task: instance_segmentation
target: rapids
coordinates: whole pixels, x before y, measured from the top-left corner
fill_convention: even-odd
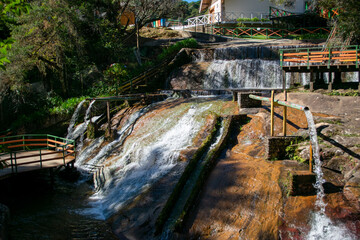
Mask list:
[[[146,111],[142,110],[142,115],[138,112],[133,113],[123,125],[118,132],[118,138],[104,146],[100,143],[104,140],[100,138],[89,144],[82,152],[93,157],[86,159],[80,154],[77,166],[84,171],[88,170],[88,165],[103,165],[107,176],[101,188],[90,197],[89,208],[81,210],[83,213],[92,215],[100,219],[106,219],[124,207],[142,193],[149,189],[151,186],[160,180],[176,166],[185,164],[178,160],[181,152],[193,146],[194,139],[206,122],[206,116],[216,113],[220,114],[234,110],[232,109],[226,109],[227,101],[217,99],[199,98],[194,100],[181,103],[174,101],[168,101],[150,106]],[[123,144],[118,144],[122,134],[130,125],[132,130],[123,141]],[[94,156],[96,150],[99,152]]]

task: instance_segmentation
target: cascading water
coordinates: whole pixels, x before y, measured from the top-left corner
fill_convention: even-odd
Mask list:
[[[81,135],[80,136],[80,140],[77,149],[81,149],[83,145],[84,136],[83,132],[84,133],[87,128],[88,125],[90,121],[90,117],[91,109],[93,105],[96,101],[97,100],[92,100],[94,101],[91,101],[85,115],[84,122],[80,127],[79,125],[79,130],[75,130],[78,131],[79,131]]]
[[[73,139],[74,126],[79,115],[79,113],[83,104],[84,104],[86,100],[82,100],[78,105],[73,114],[68,127],[67,132],[68,132],[66,138],[67,139]]]
[[[96,166],[102,163],[106,157],[107,156],[111,153],[114,148],[121,146],[126,138],[130,135],[136,121],[143,115],[152,107],[148,106],[136,112],[130,116],[130,117],[123,127],[118,131],[117,132],[117,138],[113,141],[108,144],[99,151],[98,154],[89,161],[84,165],[83,166],[83,161],[84,161],[89,152],[85,148],[84,151],[79,156],[75,165],[80,169],[84,170],[88,170],[88,166]],[[95,144],[91,144],[89,147],[90,151],[97,145],[95,140]]]
[[[325,181],[323,177],[323,173],[321,168],[321,164],[319,152],[319,148],[317,140],[317,134],[315,125],[312,114],[309,110],[305,110],[305,114],[307,119],[308,124],[310,133],[310,140],[313,147],[313,158],[315,163],[314,170],[316,177],[316,184],[314,185],[317,191],[317,198],[315,203],[316,211],[313,215],[310,232],[308,234],[307,239],[311,240],[330,239],[344,239],[348,240],[355,239],[347,231],[345,227],[340,225],[336,225],[326,216],[325,211],[326,203],[325,205],[324,198],[325,194],[323,185]]]
[[[244,59],[242,60],[217,60],[212,62],[208,68],[205,75],[204,84],[204,89],[219,89],[230,88],[234,89],[249,88],[282,88],[282,83],[281,70],[278,61],[271,60],[251,59]]]
[[[103,219],[107,218],[126,205],[130,201],[143,192],[148,189],[168,173],[176,166],[184,164],[177,161],[181,151],[191,146],[194,138],[205,121],[204,115],[206,115],[213,111],[212,105],[203,100],[205,102],[201,104],[194,103],[181,105],[168,109],[165,115],[160,114],[154,115],[148,118],[147,115],[153,113],[142,114],[138,114],[137,118],[141,117],[130,127],[135,129],[122,145],[123,146],[117,148],[118,155],[110,157],[99,153],[101,163],[105,166],[104,171],[108,173],[108,177],[105,183],[102,184],[102,188],[90,198],[90,208],[84,210],[83,213],[92,215],[97,218]],[[94,160],[90,160],[86,163],[84,162],[80,165],[91,164],[95,164]],[[126,132],[124,126],[121,131]],[[112,147],[118,146],[118,144],[114,144]],[[131,121],[129,121],[128,128]]]

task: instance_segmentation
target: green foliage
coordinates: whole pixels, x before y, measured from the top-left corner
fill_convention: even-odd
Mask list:
[[[118,63],[114,63],[110,65],[110,66],[105,72],[105,76],[111,79],[112,79],[118,83],[125,82],[127,79],[128,81],[129,75],[128,70],[127,70],[125,65]]]
[[[179,1],[175,7],[173,12],[172,13],[172,18],[179,18],[183,20],[201,15],[202,15],[206,12],[204,11],[200,13],[199,14],[200,2],[202,1],[185,2],[187,1]]]
[[[337,23],[337,29],[340,33],[345,39],[351,37],[353,42],[360,45],[360,0],[318,0],[317,3],[320,7],[330,11],[335,10],[340,13],[338,16],[335,16]]]
[[[294,160],[299,162],[302,163],[306,161],[305,159],[301,158],[298,154],[298,142],[296,141],[294,142],[292,141],[289,146],[287,146],[285,150],[286,152],[286,157],[290,159],[290,160]]]
[[[322,39],[326,39],[328,38],[328,34],[327,33],[321,34],[323,33],[306,33],[308,34],[304,34],[299,36],[294,37],[298,40],[305,40]]]
[[[191,38],[190,39],[186,39],[178,42],[176,44],[172,45],[166,49],[163,50],[163,51],[158,57],[159,60],[163,60],[177,53],[183,48],[196,48],[198,47],[198,43],[195,39]]]
[[[333,90],[329,93],[326,93],[327,95],[332,96],[353,96],[351,97],[359,96],[359,92],[356,90],[351,90],[343,91]]]
[[[79,103],[85,99],[87,98],[84,96],[82,97],[78,97],[70,98],[64,101],[60,101],[60,99],[58,98],[52,100],[52,102],[56,104],[55,106],[49,109],[50,114],[58,114],[62,115],[65,114],[69,114],[73,112]]]
[[[237,21],[238,23],[243,22],[261,22],[259,21],[264,22],[269,21],[269,19],[265,18],[260,19],[256,17],[252,18],[238,18]]]

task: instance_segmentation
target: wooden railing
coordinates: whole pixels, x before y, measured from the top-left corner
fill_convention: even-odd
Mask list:
[[[125,93],[134,89],[138,86],[145,83],[145,85],[157,74],[172,60],[169,58],[164,61],[158,65],[133,78],[132,79],[122,83],[122,85],[117,88],[115,92],[111,93],[117,95]]]
[[[280,50],[280,62],[281,68],[287,64],[288,66],[293,65],[307,66],[309,68],[313,65],[320,65],[329,67],[336,65],[354,65],[359,69],[360,55],[360,46],[349,46],[345,47],[340,45],[339,47],[335,47],[324,50],[321,48],[306,48],[288,49],[284,49]]]
[[[35,163],[39,163],[40,168],[43,168],[43,164],[50,161],[58,160],[62,160],[62,165],[66,164],[67,160],[71,159],[71,160],[75,159],[75,142],[76,141],[46,134],[29,134],[25,135],[0,137],[0,145],[2,153],[0,155],[0,165],[4,168],[11,168],[11,173],[18,173],[18,166],[30,165]]]
[[[284,17],[294,15],[295,13],[281,9],[273,7],[269,7],[269,14],[270,18]]]
[[[226,28],[228,27],[213,27],[213,34],[226,35],[234,37],[247,38],[259,37],[272,38],[283,38],[300,35],[307,34],[330,34],[330,30],[327,28],[295,28],[291,29],[271,28],[246,27]]]

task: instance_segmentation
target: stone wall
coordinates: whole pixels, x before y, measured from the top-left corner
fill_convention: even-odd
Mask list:
[[[262,101],[256,100],[249,97],[250,94],[259,96],[263,95],[261,93],[247,92],[238,92],[237,95],[237,99],[239,108],[260,108],[262,105]]]
[[[277,136],[275,137],[267,137],[266,140],[266,159],[271,160],[281,160],[286,158],[286,147],[294,143],[300,137],[296,136],[292,136],[282,137]]]

